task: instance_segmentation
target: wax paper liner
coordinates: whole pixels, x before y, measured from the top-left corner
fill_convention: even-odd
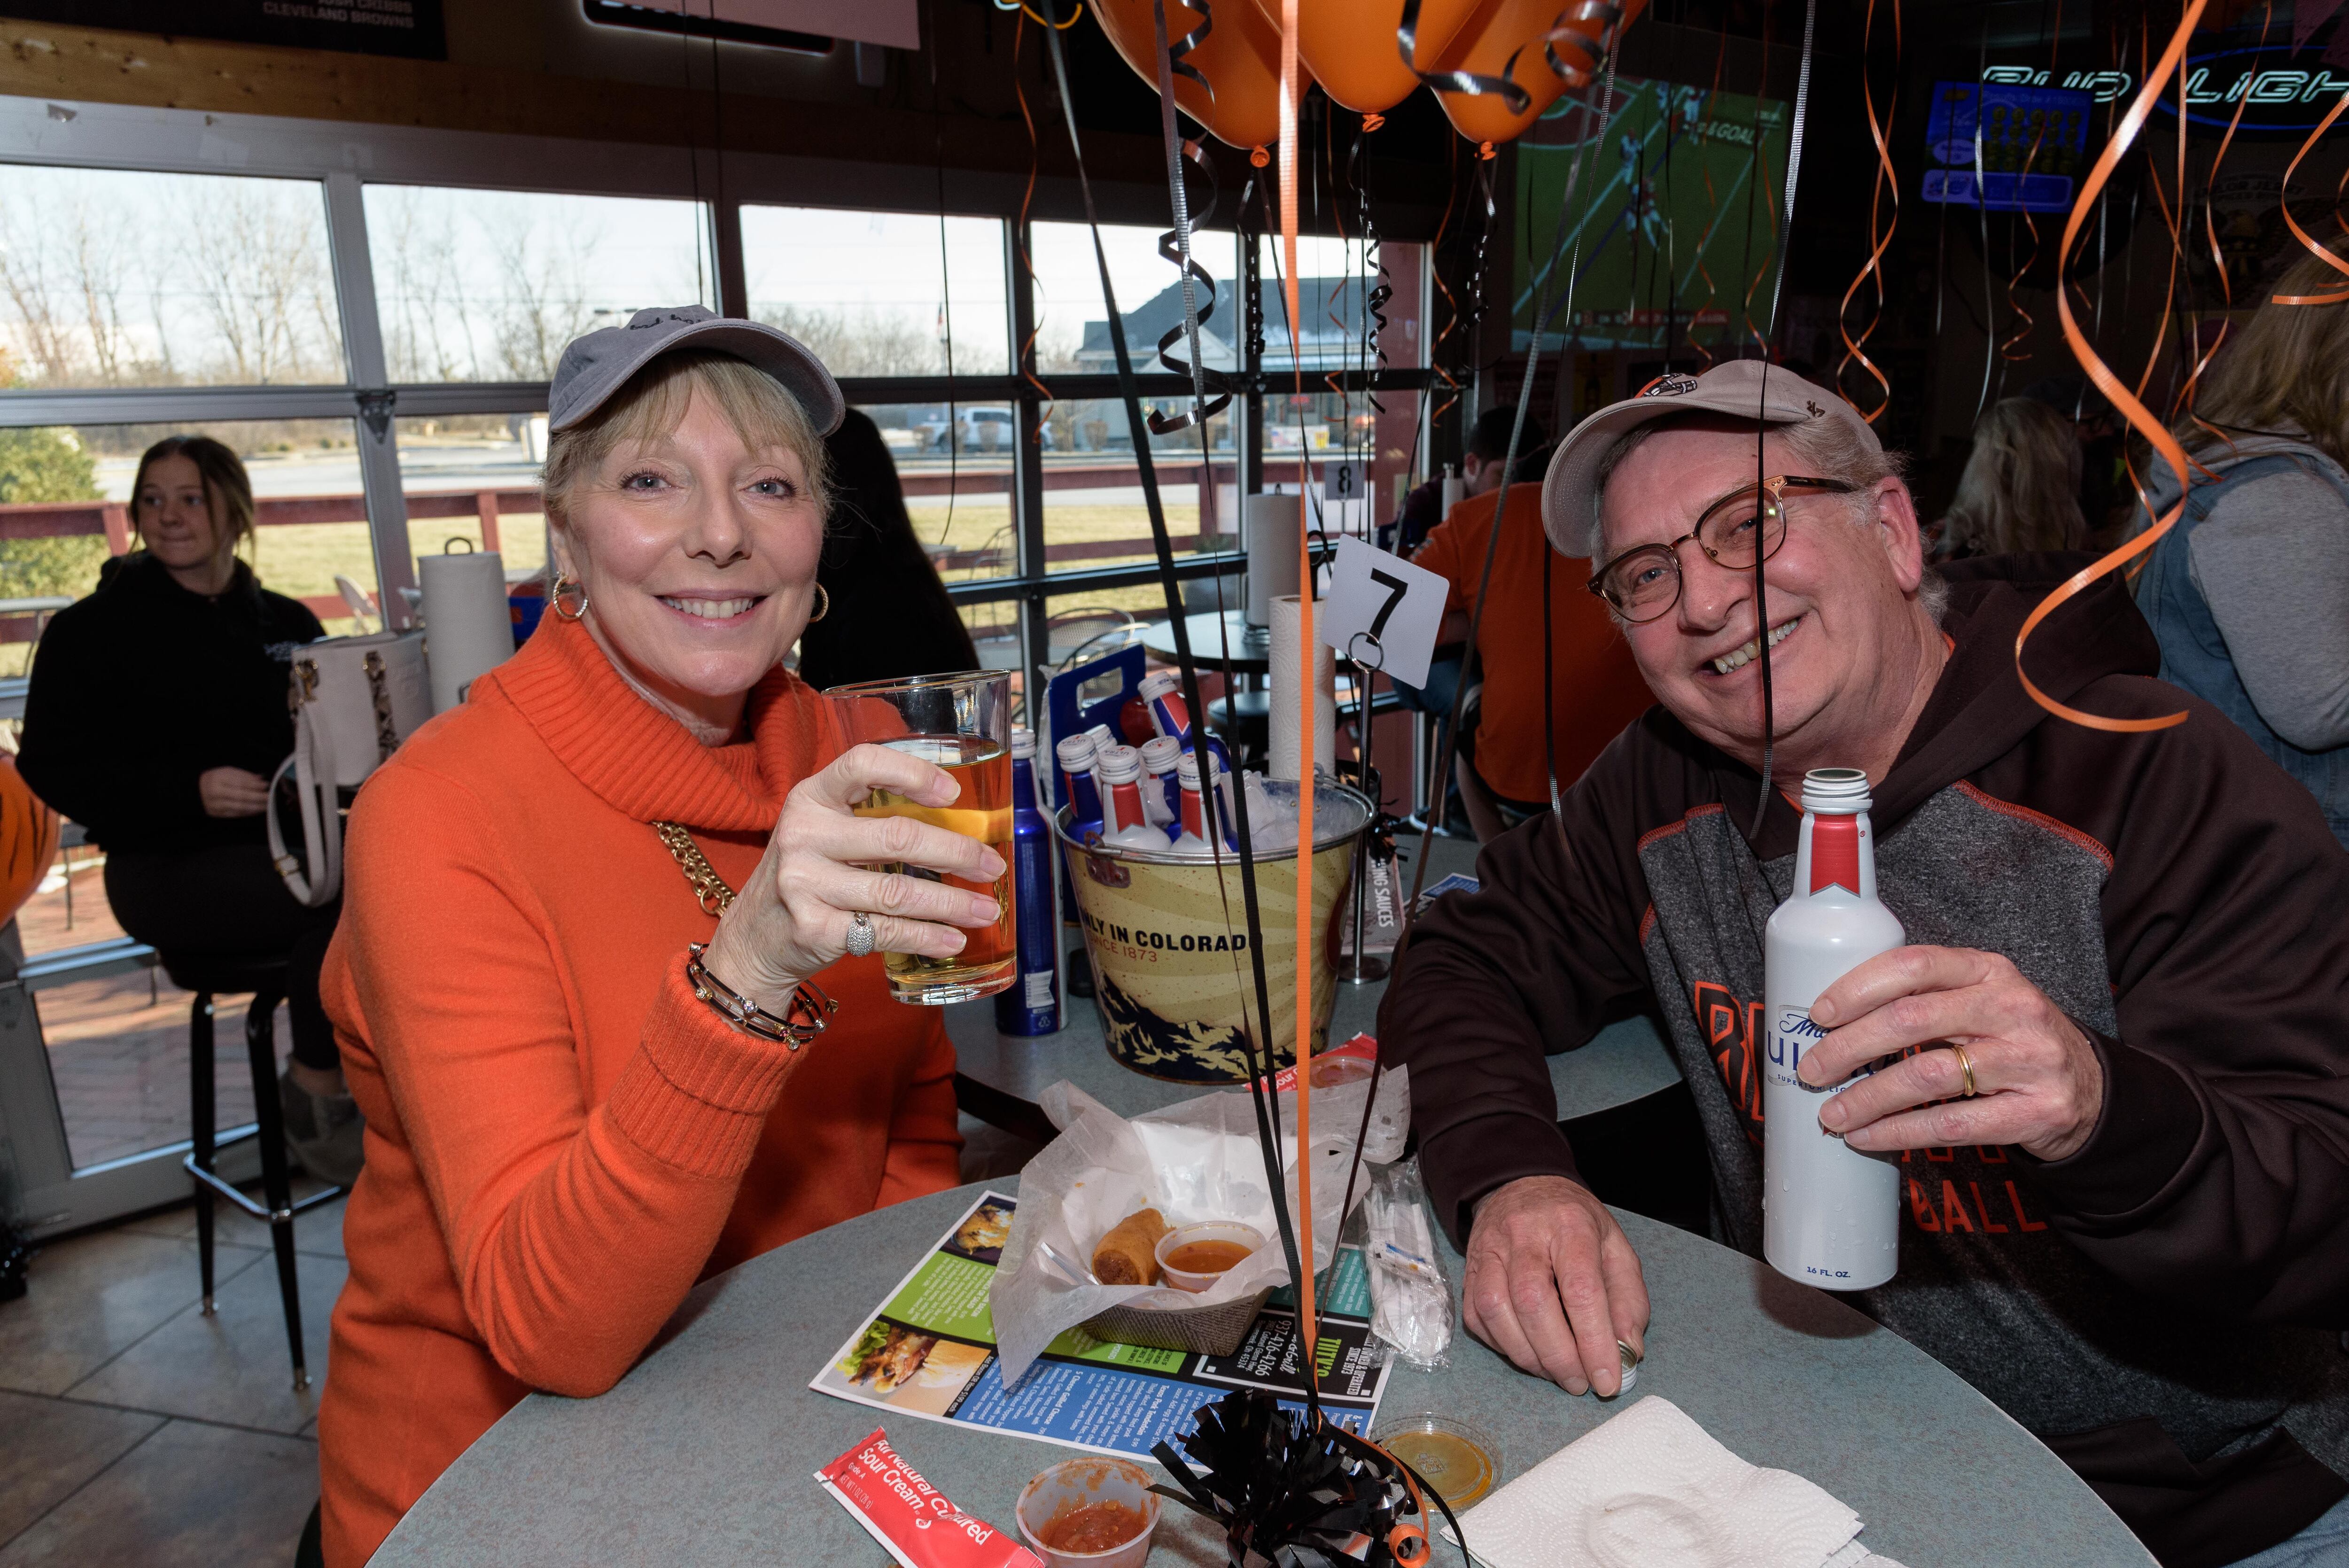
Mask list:
[[[1250,1097],[1245,1089],[1212,1093],[1129,1119],[1116,1115],[1065,1080],[1047,1088],[1038,1102],[1061,1133],[1023,1169],[1018,1209],[989,1292],[1002,1382],[1012,1387],[1056,1336],[1121,1304],[1209,1306],[1290,1283],[1277,1239],[1277,1226]],[[1206,1292],[1193,1295],[1154,1286],[1107,1286],[1091,1282],[1092,1247],[1120,1221],[1143,1207],[1155,1207],[1172,1226],[1221,1219],[1252,1225],[1268,1243]],[[1339,1229],[1348,1169],[1370,1082],[1315,1090],[1314,1270],[1328,1266]],[[1410,1123],[1407,1071],[1398,1066],[1381,1074],[1365,1148],[1366,1159],[1380,1163],[1401,1156]],[[1298,1201],[1293,1092],[1278,1095],[1282,1131],[1282,1161],[1289,1202]],[[1358,1200],[1371,1183],[1355,1182]]]

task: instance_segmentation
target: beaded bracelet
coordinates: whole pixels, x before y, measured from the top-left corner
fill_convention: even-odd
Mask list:
[[[697,998],[708,1005],[733,1026],[760,1038],[782,1043],[794,1051],[824,1031],[839,1005],[811,981],[802,981],[794,989],[787,1016],[777,1016],[725,985],[709,971],[704,961],[708,944],[689,944],[686,976]]]

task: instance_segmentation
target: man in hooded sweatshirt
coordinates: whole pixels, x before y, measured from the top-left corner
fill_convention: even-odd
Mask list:
[[[1589,558],[1658,706],[1618,737],[1562,801],[1485,849],[1479,892],[1445,898],[1419,923],[1381,1012],[1381,1047],[1409,1066],[1423,1165],[1441,1219],[1467,1253],[1464,1320],[1499,1353],[1576,1392],[1618,1390],[1617,1339],[1640,1346],[1649,1311],[1638,1259],[1549,1116],[1546,1054],[1583,1044],[1615,1003],[1652,992],[1708,1135],[1718,1241],[1761,1256],[1763,927],[1790,890],[1801,813],[1785,796],[1813,767],[1860,768],[1870,783],[1879,892],[1912,944],[1864,964],[1822,995],[1803,1078],[1830,1084],[1884,1057],[1904,1058],[1826,1099],[1821,1119],[1852,1147],[1902,1161],[1902,1258],[1892,1282],[1846,1298],[1962,1376],[2067,1460],[2170,1568],[2318,1562],[2349,1545],[2349,861],[2312,799],[2212,707],[2152,679],[2162,653],[2121,587],[2106,581],[2051,615],[2028,647],[2031,678],[2054,701],[2122,719],[2189,713],[2181,726],[2124,735],[2077,726],[2038,707],[2017,679],[2015,641],[2023,619],[2085,557],[2005,556],[1930,573],[1898,461],[1837,396],[1745,360],[1662,381],[1589,418],[1559,446],[1544,486],[1545,529],[1561,553]],[[1762,556],[1774,699],[1764,729],[1755,555]]]
[[[2349,845],[2349,298],[2338,287],[2348,265],[2311,255],[2290,267],[2240,335],[2222,347],[2175,433],[2189,452],[2190,483],[2179,519],[2153,552],[2137,586],[2138,601],[2161,645],[2161,677],[2206,699],[2237,723],[2271,758],[2314,793],[2335,837]],[[2156,458],[2143,528],[2178,504],[2180,481]]]

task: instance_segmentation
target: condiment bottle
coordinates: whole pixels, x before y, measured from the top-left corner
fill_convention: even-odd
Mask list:
[[[1765,1055],[1764,1079],[1765,1259],[1787,1277],[1829,1290],[1861,1290],[1883,1284],[1898,1272],[1899,1166],[1853,1150],[1821,1126],[1818,1114],[1826,1098],[1868,1076],[1869,1068],[1828,1088],[1813,1088],[1796,1076],[1802,1056],[1826,1037],[1809,1014],[1819,995],[1860,963],[1906,943],[1902,926],[1877,896],[1868,779],[1857,769],[1818,769],[1805,776],[1794,894],[1771,916],[1765,934]]]

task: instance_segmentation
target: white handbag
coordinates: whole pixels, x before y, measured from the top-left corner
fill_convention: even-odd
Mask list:
[[[423,634],[379,633],[321,640],[298,648],[294,655],[289,696],[295,728],[295,748],[272,778],[266,834],[273,861],[295,896],[307,907],[321,907],[340,894],[341,880],[341,791],[360,785],[431,713]],[[302,854],[288,851],[278,811],[278,787],[292,771],[302,833]]]

